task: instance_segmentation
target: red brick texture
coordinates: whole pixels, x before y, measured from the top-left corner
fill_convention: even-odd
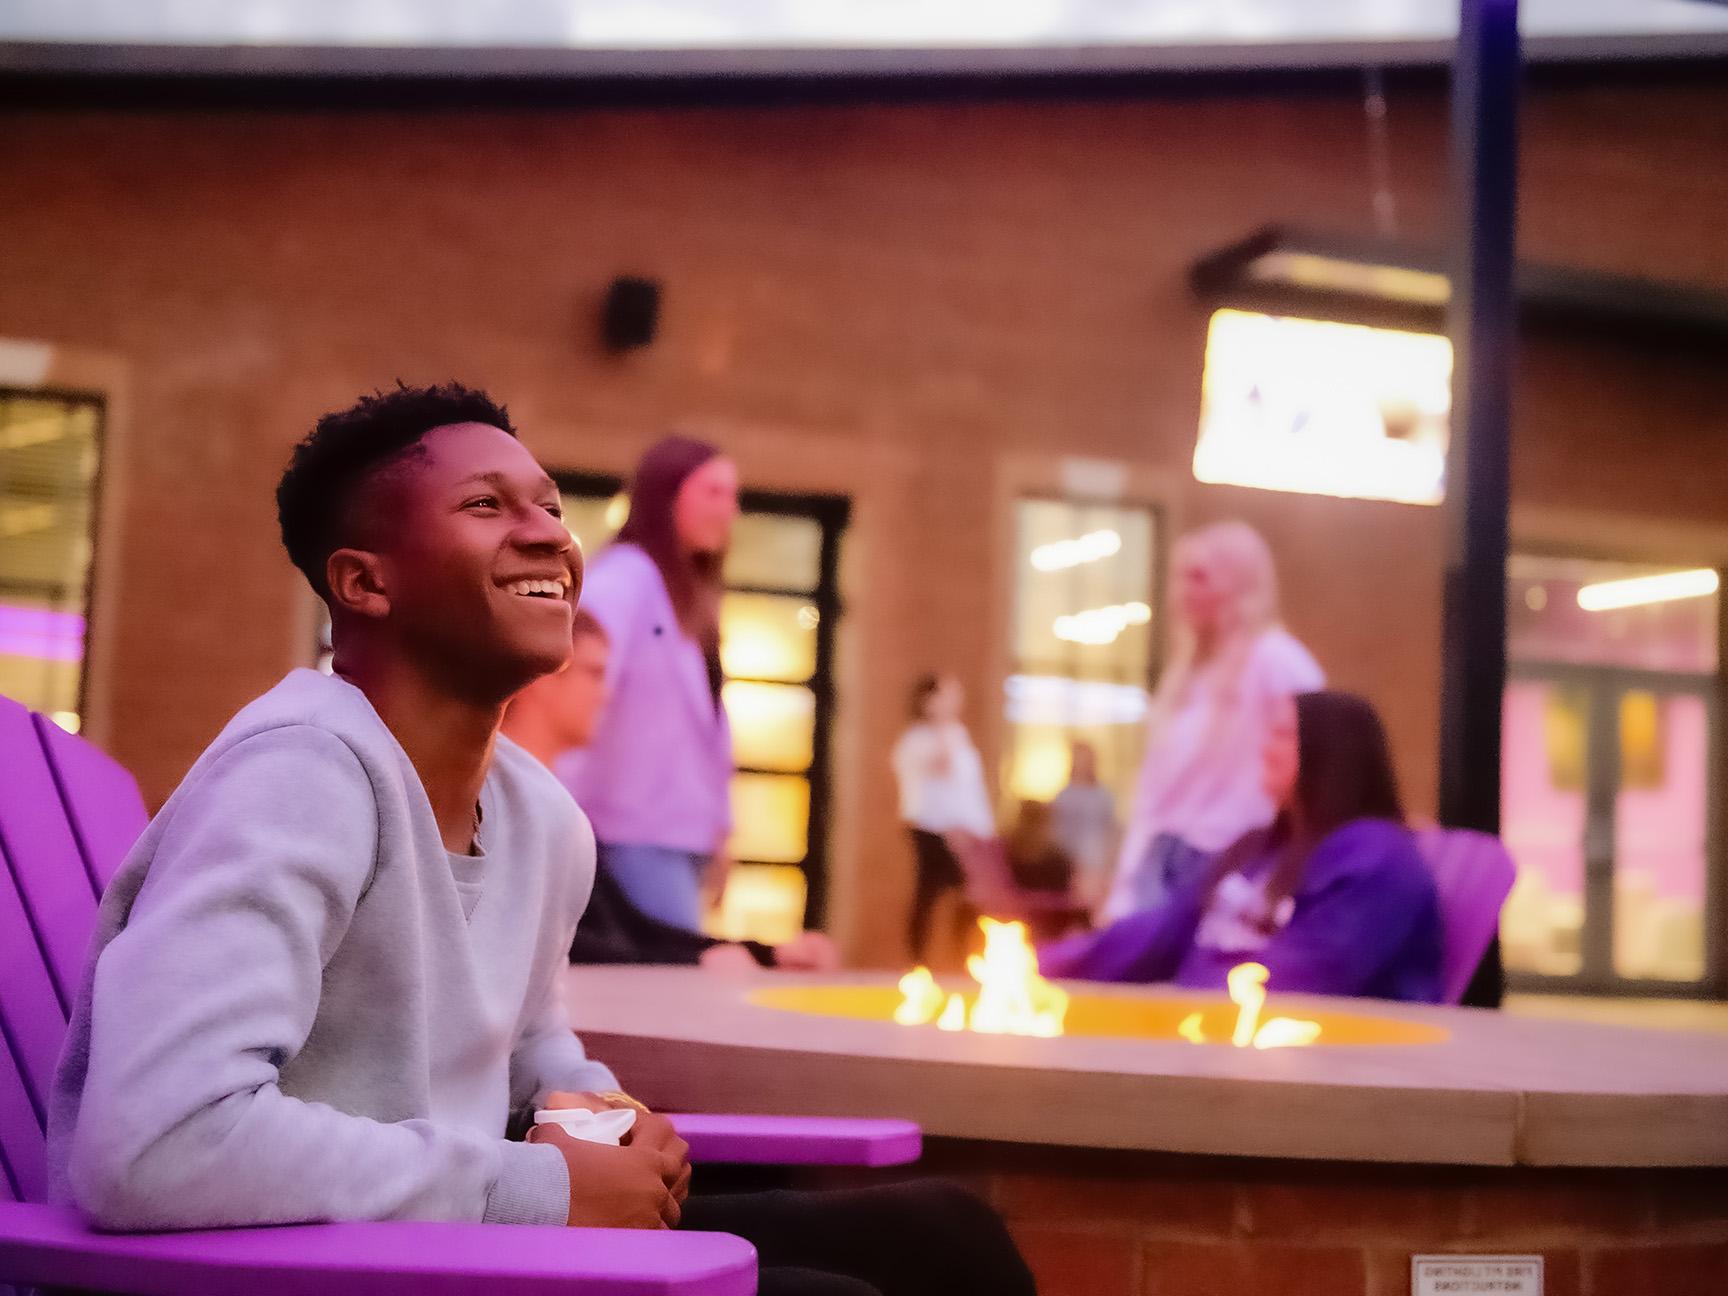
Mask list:
[[[844,577],[831,853],[836,930],[855,959],[897,964],[910,865],[886,765],[907,683],[922,670],[953,669],[971,685],[973,727],[993,769],[1010,580],[999,474],[1010,460],[1036,460],[1055,483],[1061,456],[1103,457],[1168,483],[1152,493],[1178,526],[1238,514],[1264,529],[1281,556],[1288,618],[1340,685],[1367,693],[1386,713],[1413,810],[1433,807],[1442,528],[1437,510],[1197,486],[1190,474],[1208,310],[1186,286],[1193,260],[1269,220],[1367,234],[1373,193],[1361,100],[1355,89],[1188,89],[1131,98],[769,108],[153,112],[0,109],[0,173],[20,199],[0,206],[0,334],[114,356],[130,374],[103,503],[105,545],[124,556],[94,603],[110,650],[90,663],[98,732],[158,804],[234,710],[310,655],[308,596],[277,548],[270,491],[290,446],[318,415],[381,383],[464,377],[506,398],[530,445],[552,466],[619,471],[672,421],[695,420],[732,448],[752,486],[848,493],[856,506]],[[1529,258],[1728,290],[1728,87],[1674,74],[1665,84],[1538,84],[1525,104],[1520,248]],[[1728,376],[1716,359],[1603,343],[1531,341],[1519,366],[1513,488],[1520,509],[1585,511],[1555,543],[1595,544],[1602,518],[1722,527],[1728,516]],[[1447,113],[1440,88],[1393,88],[1389,121],[1401,236],[1433,240],[1447,225]],[[666,287],[659,340],[624,358],[600,348],[595,321],[606,283],[621,272],[658,275]]]
[[[1050,1148],[1011,1148],[933,1139],[921,1171],[960,1177],[991,1199],[1021,1242],[1047,1296],[1410,1296],[1410,1258],[1416,1254],[1540,1254],[1546,1259],[1546,1296],[1628,1296],[1661,1292],[1700,1296],[1724,1288],[1701,1285],[1700,1275],[1728,1275],[1728,1217],[1719,1178],[1689,1171],[1551,1171],[1248,1161]]]

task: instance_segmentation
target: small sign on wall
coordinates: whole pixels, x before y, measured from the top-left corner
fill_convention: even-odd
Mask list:
[[[1428,1255],[1412,1257],[1412,1296],[1543,1296],[1543,1258],[1539,1256],[1454,1256]]]

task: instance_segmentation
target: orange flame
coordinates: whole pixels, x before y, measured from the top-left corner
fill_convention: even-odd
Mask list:
[[[960,993],[945,995],[927,968],[917,967],[902,977],[898,985],[904,998],[893,1014],[896,1022],[907,1025],[923,1025],[934,1021],[941,1030],[1048,1037],[1061,1036],[1069,995],[1040,976],[1024,923],[998,921],[984,916],[978,921],[985,938],[984,953],[967,958],[967,970],[980,989],[969,1010]]]
[[[1234,1047],[1262,1049],[1305,1046],[1314,1043],[1322,1031],[1319,1023],[1310,1020],[1276,1017],[1261,1023],[1260,1018],[1266,999],[1265,985],[1269,977],[1269,970],[1262,964],[1251,962],[1233,967],[1227,975],[1227,985],[1230,998],[1239,1008],[1231,1039]],[[1191,1042],[1199,1044],[1208,1042],[1203,1030],[1203,1014],[1196,1012],[1188,1015],[1178,1027],[1178,1034]]]

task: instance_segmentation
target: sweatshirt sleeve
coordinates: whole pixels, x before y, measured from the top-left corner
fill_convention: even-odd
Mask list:
[[[1200,876],[1191,879],[1155,908],[1120,919],[1101,930],[1048,946],[1038,951],[1039,969],[1046,976],[1126,983],[1159,983],[1173,980],[1198,928],[1209,880],[1209,870],[1199,870]]]
[[[540,1107],[551,1091],[600,1092],[621,1088],[615,1076],[603,1063],[589,1058],[569,1022],[563,990],[563,976],[551,977],[537,1013],[514,1053],[512,1061],[513,1095],[522,1107]]]
[[[247,737],[219,756],[171,810],[140,891],[93,970],[89,1054],[79,1118],[70,1135],[67,1172],[74,1199],[98,1226],[117,1230],[174,1229],[326,1221],[403,1219],[564,1223],[568,1212],[568,1175],[555,1147],[518,1144],[425,1120],[384,1123],[290,1096],[279,1088],[280,1070],[305,1047],[320,1003],[322,975],[369,883],[378,847],[377,812],[366,768],[340,738],[311,726],[290,726]]]
[[[1403,828],[1369,820],[1345,826],[1323,841],[1310,858],[1290,922],[1262,949],[1258,960],[1269,969],[1271,986],[1287,991],[1350,996],[1365,994],[1385,970],[1416,948],[1428,948],[1438,923],[1433,884]]]

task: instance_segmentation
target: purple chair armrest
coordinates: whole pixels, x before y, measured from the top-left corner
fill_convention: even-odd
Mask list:
[[[749,1296],[756,1291],[755,1251],[732,1234],[578,1229],[501,1225],[417,1223],[345,1224],[153,1234],[94,1233],[73,1209],[0,1202],[0,1282],[167,1296],[312,1296],[334,1291],[350,1296],[479,1296]]]
[[[808,1165],[882,1167],[906,1164],[918,1160],[922,1150],[921,1130],[916,1124],[903,1120],[715,1114],[668,1114],[678,1133],[689,1143],[691,1162],[770,1165]]]

